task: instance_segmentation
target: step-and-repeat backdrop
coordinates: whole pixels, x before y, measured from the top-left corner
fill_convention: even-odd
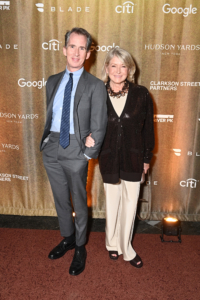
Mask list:
[[[39,150],[39,144],[43,130],[46,114],[45,86],[48,77],[65,69],[65,58],[62,53],[65,32],[73,27],[83,27],[91,33],[93,40],[91,51],[91,58],[86,64],[84,68],[101,79],[101,70],[104,58],[108,50],[114,46],[122,47],[131,53],[137,65],[136,82],[147,87],[151,93],[154,104],[154,119],[156,142],[151,169],[141,189],[140,198],[140,217],[159,220],[167,214],[176,215],[182,220],[200,220],[200,96],[200,75],[199,71],[200,57],[200,2],[196,0],[136,0],[130,1],[122,0],[40,0],[13,0],[9,1],[0,1],[0,214],[52,216],[56,215],[51,189],[43,166],[42,155]],[[102,182],[97,160],[92,160],[89,164],[87,191],[89,211],[92,217],[105,218],[105,200]]]

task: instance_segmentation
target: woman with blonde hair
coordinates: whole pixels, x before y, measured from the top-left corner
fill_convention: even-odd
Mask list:
[[[109,252],[109,257],[114,260],[117,260],[119,255],[123,254],[123,259],[131,262],[129,263],[139,269],[143,264],[142,260],[132,247],[132,237],[142,174],[147,172],[152,155],[152,151],[154,147],[153,106],[152,100],[148,91],[145,87],[133,83],[133,77],[136,69],[135,64],[130,54],[124,49],[115,47],[107,53],[103,67],[102,78],[106,85],[108,95],[107,99],[108,121],[106,133],[100,154],[99,163],[101,174],[103,179],[106,198],[106,247]],[[86,145],[92,145],[93,139],[89,136],[86,141]]]

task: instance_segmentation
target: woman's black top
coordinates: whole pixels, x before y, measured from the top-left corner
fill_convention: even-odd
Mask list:
[[[133,182],[140,181],[143,170],[143,163],[150,163],[152,156],[152,151],[154,147],[153,107],[152,100],[148,91],[145,87],[131,83],[129,83],[129,89],[125,105],[120,117],[116,113],[109,97],[107,99],[108,117],[108,121],[106,133],[99,158],[99,164],[104,183],[118,183],[120,179]]]

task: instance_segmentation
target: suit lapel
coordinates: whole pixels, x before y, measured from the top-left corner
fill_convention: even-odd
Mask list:
[[[74,112],[78,111],[77,110],[77,107],[80,101],[82,95],[85,89],[85,88],[87,81],[87,72],[84,70],[79,80],[76,91],[74,101]]]
[[[87,80],[88,76],[86,71],[84,70],[80,78],[78,83],[74,100],[74,113],[73,111],[74,119],[74,127],[75,133],[77,140],[78,141],[81,148],[83,147],[84,149],[84,145],[82,145],[80,133],[79,122],[79,117],[77,112],[78,108],[78,105],[81,99],[81,97],[85,89],[87,82]]]
[[[52,115],[52,112],[53,102],[57,91],[61,81],[65,73],[65,69],[56,80],[54,84],[53,91],[50,99],[49,104],[47,108],[47,118],[50,117],[51,119]]]

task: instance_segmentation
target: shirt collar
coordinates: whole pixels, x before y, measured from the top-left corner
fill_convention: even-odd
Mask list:
[[[84,67],[83,67],[80,69],[74,72],[70,72],[67,68],[66,66],[66,72],[69,76],[70,73],[72,73],[74,78],[74,76],[79,77],[80,77],[84,69]]]

